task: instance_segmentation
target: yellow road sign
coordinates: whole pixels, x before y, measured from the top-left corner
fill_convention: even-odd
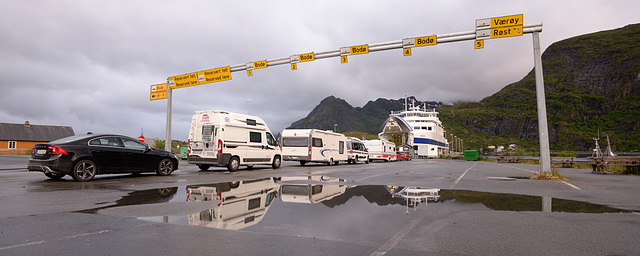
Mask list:
[[[524,15],[521,14],[517,15],[505,16],[501,17],[491,18],[490,24],[491,28],[507,27],[512,26],[519,26],[523,25],[523,16]]]
[[[505,37],[522,36],[523,34],[523,27],[524,26],[520,25],[518,26],[508,27],[504,27],[492,29],[491,30],[490,38],[501,38]]]
[[[415,46],[418,47],[423,46],[436,45],[437,43],[437,36],[435,35],[431,35],[433,36],[420,37],[416,37],[415,40]]]
[[[162,84],[151,85],[150,88],[150,93],[167,91],[167,84],[165,83],[160,83]]]
[[[154,92],[150,93],[150,100],[154,100],[165,99],[167,98],[167,91],[164,91],[160,92]]]
[[[474,47],[474,49],[483,49],[484,47],[484,40],[475,40]]]
[[[369,46],[367,45],[361,45],[357,46],[354,46],[350,47],[350,54],[353,55],[361,54],[365,54],[369,53]]]
[[[265,60],[263,61],[261,61],[253,62],[253,68],[255,69],[266,68],[267,66],[267,61]]]
[[[495,28],[515,26],[519,26],[523,25],[523,14],[517,14],[519,15],[514,15],[491,18],[481,19],[476,20],[476,29],[482,29]]]
[[[170,77],[166,80],[171,89],[174,89],[186,87],[198,85],[198,78],[197,73],[191,73],[187,74]]]
[[[299,56],[298,57],[299,62],[315,61],[315,56],[313,52],[310,53],[297,55]]]

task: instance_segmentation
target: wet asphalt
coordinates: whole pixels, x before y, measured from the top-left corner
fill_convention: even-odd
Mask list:
[[[640,223],[639,176],[592,174],[590,170],[559,168],[566,181],[544,181],[527,179],[540,168],[536,165],[450,160],[416,159],[412,161],[329,166],[319,164],[303,166],[288,161],[278,170],[261,167],[229,173],[223,167],[201,172],[194,166],[182,163],[178,171],[167,177],[146,174],[135,176],[127,174],[98,176],[92,182],[80,183],[66,177],[58,181],[49,180],[42,174],[24,170],[28,157],[0,156],[0,255],[344,255],[640,255]],[[410,197],[410,192],[437,192],[437,196]],[[206,189],[217,189],[210,200],[203,200]]]

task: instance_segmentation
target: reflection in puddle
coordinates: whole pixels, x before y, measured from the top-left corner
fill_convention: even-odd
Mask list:
[[[345,231],[346,227],[375,225],[379,226],[392,225],[405,222],[411,213],[418,211],[431,211],[444,215],[461,211],[532,211],[585,213],[630,212],[605,206],[576,201],[534,196],[431,188],[372,185],[355,186],[345,180],[320,176],[286,177],[190,186],[165,189],[133,192],[119,200],[116,205],[104,207],[99,209],[121,206],[168,202],[213,202],[216,207],[184,216],[139,217],[139,219],[161,222],[209,227],[223,229],[268,230],[280,230],[284,233],[290,232],[296,235],[313,230],[313,236],[331,238],[331,234],[316,234],[325,230],[337,229]],[[95,212],[100,209],[84,212]]]

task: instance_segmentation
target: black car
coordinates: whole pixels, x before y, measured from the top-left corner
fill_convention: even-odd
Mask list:
[[[89,181],[97,174],[120,173],[131,173],[154,172],[163,176],[169,175],[178,168],[178,161],[175,155],[166,151],[154,149],[130,137],[110,134],[88,134],[67,137],[46,143],[34,145],[31,158],[28,163],[27,170],[42,172],[51,179],[59,179],[66,175],[71,175],[75,181]]]

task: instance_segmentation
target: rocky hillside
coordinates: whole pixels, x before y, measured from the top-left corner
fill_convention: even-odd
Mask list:
[[[321,101],[309,114],[308,116],[291,124],[289,129],[300,128],[313,128],[318,129],[333,130],[335,123],[339,132],[358,131],[373,134],[377,134],[384,121],[389,117],[390,111],[396,111],[404,109],[404,99],[392,100],[384,99],[380,98],[374,101],[370,101],[363,107],[353,107],[342,99],[331,96]],[[425,102],[428,108],[434,108],[443,104],[440,102]],[[415,100],[415,97],[409,97],[410,100]],[[416,105],[424,102],[416,101]]]
[[[603,134],[608,134],[618,151],[636,151],[640,149],[640,23],[618,29],[579,36],[554,43],[546,49],[542,56],[551,149],[590,150],[594,145],[592,138],[598,135],[598,130]],[[538,141],[538,131],[534,72],[533,70],[520,81],[509,85],[495,94],[475,103],[464,103],[440,108],[441,118],[453,128],[452,132],[468,136],[480,146],[491,136],[499,136],[513,142],[520,140]]]

